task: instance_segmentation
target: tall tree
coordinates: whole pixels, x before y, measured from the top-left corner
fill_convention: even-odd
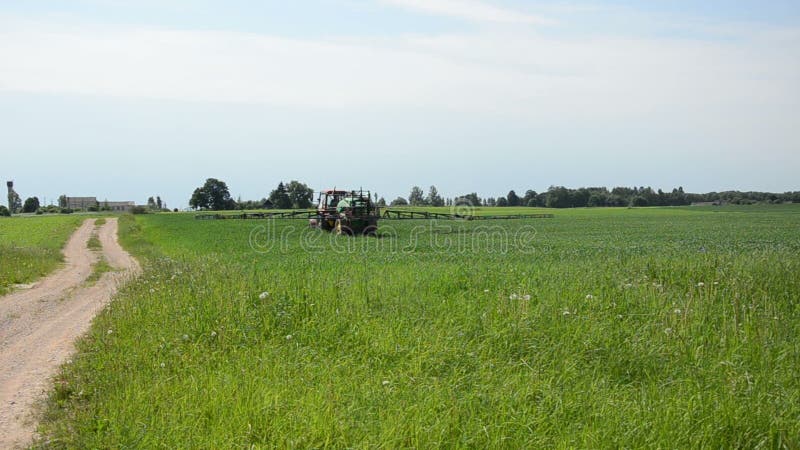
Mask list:
[[[411,190],[410,194],[408,198],[408,201],[411,206],[421,206],[425,205],[425,201],[424,194],[423,190],[417,186],[413,186]]]
[[[159,210],[161,210],[163,207],[164,206],[161,198],[159,197],[161,196],[157,196],[156,201],[156,205]]]
[[[401,197],[398,197],[392,201],[390,205],[391,206],[407,206],[408,202],[405,198]]]
[[[209,201],[207,193],[200,187],[195,189],[193,193],[189,202],[190,207],[194,209],[208,209],[209,205]]]
[[[562,186],[551,186],[548,190],[546,204],[547,208],[569,208],[571,205],[571,200],[570,191],[566,188]]]
[[[270,193],[269,199],[272,204],[274,208],[281,209],[292,209],[292,200],[289,195],[287,190],[283,182],[280,182],[276,189]]]
[[[537,195],[536,191],[532,190],[527,190],[525,193],[523,199],[522,197],[521,205],[526,206],[536,206],[536,199]]]
[[[40,205],[39,198],[35,197],[30,197],[25,200],[22,210],[23,213],[31,213],[35,212],[39,209]]]
[[[426,199],[427,204],[438,207],[443,206],[445,203],[443,198],[439,195],[436,187],[432,185],[430,187],[428,195]]]
[[[148,198],[147,203],[148,209],[155,210],[156,208],[156,203],[154,197],[152,197],[152,196]]]
[[[520,206],[521,202],[521,200],[514,190],[510,190],[506,197],[506,198],[508,206],[512,207],[519,206]]]
[[[286,186],[286,190],[290,200],[292,208],[299,209],[307,209],[312,206],[313,198],[313,189],[309,187],[305,184],[295,180],[291,180]]]
[[[235,209],[236,205],[235,201],[231,197],[230,192],[225,182],[214,178],[209,178],[202,187],[196,189],[193,194],[190,200],[190,206],[195,209],[199,208],[203,209],[220,210],[230,210]],[[155,206],[155,201],[152,202]]]
[[[474,192],[469,194],[460,196],[454,199],[453,203],[457,206],[460,205],[467,205],[476,207],[482,204],[481,198],[477,195],[478,194]]]

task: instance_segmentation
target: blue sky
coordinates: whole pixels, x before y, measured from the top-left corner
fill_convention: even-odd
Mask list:
[[[797,173],[800,166],[800,7],[796,2],[650,1],[591,2],[499,0],[346,0],[286,1],[67,0],[63,1],[7,1],[0,4],[0,129],[3,160],[0,178],[15,180],[21,196],[95,195],[101,198],[142,202],[150,195],[161,195],[171,206],[184,207],[192,190],[210,176],[225,179],[234,195],[247,199],[263,198],[280,180],[299,179],[318,189],[331,186],[372,188],[388,199],[407,194],[411,185],[435,185],[448,196],[475,191],[484,196],[504,195],[509,190],[544,190],[551,185],[650,185],[666,189],[681,185],[688,191],[728,190],[798,190]]]

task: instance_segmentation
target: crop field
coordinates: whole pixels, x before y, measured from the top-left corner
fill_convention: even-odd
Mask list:
[[[46,217],[26,217],[0,218],[0,295],[4,294],[16,284],[28,283],[54,270],[63,259],[61,250],[72,232],[81,222],[83,218],[75,216],[50,216]]]
[[[183,213],[121,217],[121,242],[144,263],[142,278],[124,288],[78,346],[79,352],[58,376],[41,429],[43,446],[77,448],[575,448],[629,447],[798,448],[800,441],[800,206],[549,210],[554,219],[504,221],[383,221],[379,238],[339,237],[308,229],[302,220],[198,221]]]

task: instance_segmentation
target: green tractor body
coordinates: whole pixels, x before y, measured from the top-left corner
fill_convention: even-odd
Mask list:
[[[311,219],[310,224],[323,230],[348,235],[375,235],[377,231],[378,220],[380,215],[378,207],[374,205],[369,191],[341,191],[333,189],[320,192],[317,211],[317,217]]]

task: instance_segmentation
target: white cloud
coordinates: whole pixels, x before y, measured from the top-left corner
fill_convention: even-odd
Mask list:
[[[507,9],[483,2],[474,0],[379,0],[383,3],[433,15],[439,15],[458,18],[478,22],[511,23],[539,25],[550,25],[555,23],[552,19]]]
[[[24,22],[8,17],[0,19],[0,90],[221,102],[248,102],[306,108],[374,108],[386,110],[401,107],[475,114],[500,114],[518,121],[558,123],[580,127],[585,124],[661,121],[663,126],[684,133],[713,133],[734,143],[765,140],[798,143],[795,125],[800,104],[800,60],[795,56],[800,40],[795,32],[756,33],[730,42],[705,42],[696,40],[595,37],[550,38],[522,31],[487,31],[461,35],[411,36],[375,39],[302,40],[255,34],[213,31],[186,31],[124,26],[65,25],[52,21]]]

